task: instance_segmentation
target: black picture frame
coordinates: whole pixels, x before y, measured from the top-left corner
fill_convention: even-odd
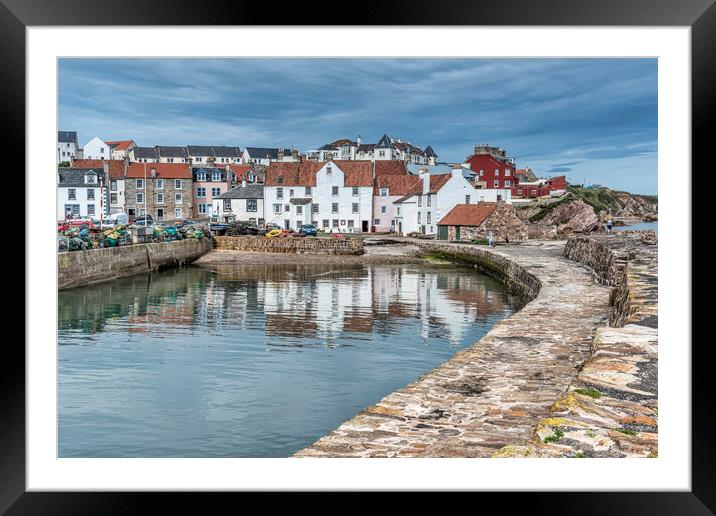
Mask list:
[[[370,0],[362,4],[350,16],[350,24],[391,25],[491,25],[610,26],[691,26],[692,57],[692,170],[709,171],[712,165],[708,160],[710,147],[708,127],[713,124],[716,101],[716,7],[713,0],[603,0],[599,2],[592,0],[496,0],[486,1],[462,0],[432,4],[424,0],[394,0],[383,5]],[[102,0],[0,0],[0,88],[5,145],[16,150],[12,173],[24,167],[25,138],[25,27],[42,25],[233,25],[336,24],[331,8],[252,2],[205,0],[201,2],[161,0],[125,0],[119,3]],[[692,347],[692,490],[688,492],[550,493],[509,493],[483,494],[504,505],[507,496],[511,508],[524,504],[529,513],[572,514],[711,514],[716,508],[716,461],[714,431],[716,420],[709,377],[708,340]],[[0,514],[107,514],[140,512],[153,498],[160,497],[166,513],[172,504],[178,504],[186,510],[191,507],[183,495],[135,493],[25,493],[25,352],[13,339],[5,343],[0,378]],[[370,511],[371,505],[352,499],[339,512]],[[11,257],[2,257],[3,266],[17,270],[18,250]],[[208,495],[201,495],[202,512],[207,512]],[[411,502],[423,506],[422,497],[416,496]],[[18,300],[16,295],[12,301],[12,310],[17,311]],[[402,510],[409,509],[410,502],[402,501]],[[677,343],[686,350],[691,343]],[[31,179],[26,171],[25,184]],[[222,494],[220,503],[227,501]]]

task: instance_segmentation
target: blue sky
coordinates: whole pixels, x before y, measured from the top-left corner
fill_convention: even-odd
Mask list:
[[[636,193],[657,194],[657,59],[61,59],[59,70],[59,130],[77,130],[81,146],[97,135],[104,140],[132,139],[139,145],[222,145],[315,148],[340,138],[355,138],[360,134],[365,142],[376,142],[384,133],[435,149],[441,162],[463,162],[477,142],[504,147],[516,160],[519,168],[530,167],[540,176],[566,175],[572,183],[593,182]]]

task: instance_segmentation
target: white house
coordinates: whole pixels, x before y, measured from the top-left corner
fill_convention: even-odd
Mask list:
[[[240,185],[233,188],[212,199],[213,207],[213,213],[217,214],[220,220],[225,222],[234,221],[244,221],[259,225],[265,224],[264,211],[264,187],[260,184],[250,184],[244,179]]]
[[[110,147],[111,153],[111,159],[116,160],[124,160],[125,158],[129,158],[132,149],[136,146],[133,140],[122,140],[120,141],[110,141],[104,142]]]
[[[283,148],[264,148],[246,147],[241,155],[240,163],[248,165],[257,164],[268,166],[272,162],[298,162],[302,160],[296,148],[289,149]]]
[[[267,223],[274,223],[286,228],[298,229],[302,224],[313,223],[322,231],[343,232],[369,232],[372,215],[372,202],[373,180],[371,163],[364,161],[334,161],[320,162],[307,161],[299,163],[270,163],[266,173],[264,198]]]
[[[402,234],[417,232],[424,234],[437,234],[437,222],[457,204],[476,204],[480,202],[502,200],[511,204],[511,194],[509,189],[499,189],[485,190],[477,189],[465,178],[462,167],[456,165],[450,173],[431,174],[427,171],[423,171],[418,175],[423,181],[414,190],[394,202],[394,227]]]
[[[96,137],[83,146],[83,159],[112,159],[111,150],[109,145],[98,137]]]
[[[424,150],[414,145],[410,141],[406,141],[399,138],[395,139],[384,134],[376,144],[364,144],[359,134],[356,141],[345,139],[340,139],[314,150],[307,151],[307,157],[312,160],[323,161],[330,159],[337,160],[398,160],[413,164],[434,165],[438,157],[430,145]]]
[[[57,193],[58,197],[57,208],[57,216],[59,221],[67,218],[69,212],[73,218],[99,218],[102,210],[104,217],[109,214],[108,203],[106,198],[107,192],[104,171],[100,168],[58,168],[58,174]]]
[[[57,163],[70,162],[74,159],[80,157],[78,154],[77,133],[73,131],[58,131],[57,148]]]

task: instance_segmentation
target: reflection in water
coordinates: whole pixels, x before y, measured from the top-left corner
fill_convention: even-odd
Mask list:
[[[499,282],[462,268],[420,268],[413,266],[336,267],[337,266],[268,266],[200,268],[192,267],[121,279],[113,282],[59,293],[59,424],[60,456],[113,457],[285,457],[316,440],[365,407],[448,359],[459,349],[479,339],[496,322],[519,308],[519,301],[506,294]]]

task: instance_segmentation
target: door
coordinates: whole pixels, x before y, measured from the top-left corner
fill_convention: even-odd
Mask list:
[[[369,221],[365,220],[363,221],[362,222],[362,232],[368,232],[369,230]]]
[[[461,240],[460,233],[460,226],[455,226],[455,239],[456,241],[460,241]]]
[[[398,222],[398,234],[402,235],[403,233],[402,226],[402,222]]]
[[[441,226],[438,226],[438,238],[441,240],[447,240],[448,238],[448,226],[443,225],[439,225]]]

